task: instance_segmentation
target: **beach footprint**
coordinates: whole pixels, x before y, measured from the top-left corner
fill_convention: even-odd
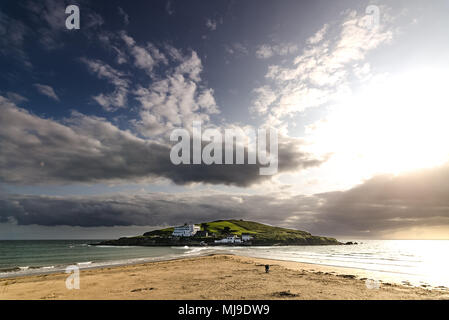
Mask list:
[[[56,299],[57,297],[58,296],[54,293],[50,294],[40,298],[40,299],[45,300],[52,299]]]

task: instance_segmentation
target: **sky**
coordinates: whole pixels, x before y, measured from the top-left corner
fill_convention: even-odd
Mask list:
[[[224,219],[237,218],[308,231],[314,234],[357,239],[449,239],[449,168],[447,76],[449,69],[449,1],[306,1],[292,0],[270,1],[173,1],[123,1],[3,0],[0,8],[0,239],[102,239],[136,235],[159,227]],[[271,127],[278,132],[278,172],[274,175],[260,175],[260,165],[174,165],[170,160],[170,133],[181,128],[191,131],[193,121],[201,121],[203,128],[254,130]],[[80,29],[66,29],[67,5],[78,5],[80,12]]]

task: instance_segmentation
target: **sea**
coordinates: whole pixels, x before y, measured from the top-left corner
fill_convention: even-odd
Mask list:
[[[86,269],[174,259],[199,256],[217,253],[226,253],[251,257],[272,259],[338,267],[348,267],[361,271],[371,279],[376,280],[402,283],[415,286],[438,288],[449,287],[449,240],[356,240],[357,245],[296,246],[246,247],[187,247],[96,246],[92,245],[100,240],[13,240],[9,241],[0,241],[0,278],[5,278],[36,274],[43,274],[57,272],[64,272],[68,266],[77,266],[81,270]]]

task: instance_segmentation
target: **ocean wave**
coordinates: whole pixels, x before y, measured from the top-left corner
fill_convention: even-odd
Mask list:
[[[31,275],[56,271],[59,271],[59,268],[57,268],[53,265],[49,266],[20,266],[0,269],[0,278],[5,278],[17,276]]]
[[[170,249],[182,250],[191,249],[187,246],[181,246],[183,247],[177,246],[173,246],[169,248],[172,248]]]
[[[20,267],[9,267],[7,268],[1,268],[0,270],[0,274],[2,273],[6,273],[11,272],[20,271]]]

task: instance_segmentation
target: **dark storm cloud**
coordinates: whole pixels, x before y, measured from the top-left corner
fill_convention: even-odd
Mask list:
[[[105,226],[154,225],[171,225],[186,222],[194,222],[207,221],[230,217],[250,219],[270,223],[275,221],[279,223],[279,219],[293,211],[302,210],[317,200],[309,197],[300,197],[303,203],[298,205],[297,201],[277,202],[271,197],[261,196],[234,196],[227,194],[208,194],[210,195],[152,193],[143,195],[123,195],[80,197],[56,197],[13,195],[4,196],[0,198],[0,222],[14,221],[21,225],[29,225],[34,224],[48,226],[57,226],[61,225],[91,227]]]
[[[329,232],[336,229],[341,230],[341,234],[348,232],[363,234],[375,234],[392,230],[417,227],[449,226],[449,164],[431,169],[420,170],[399,175],[385,175],[377,176],[347,191],[341,192],[334,192],[316,195],[322,201],[322,205],[317,209],[319,219],[317,223],[322,230]]]
[[[11,195],[3,195],[0,199],[0,222],[13,221],[20,225],[29,225],[34,224],[48,226],[62,225],[88,227],[113,226],[147,226],[174,225],[186,222],[198,222],[232,218],[252,220],[275,225],[305,230],[314,234],[361,237],[373,237],[380,236],[399,230],[416,227],[449,227],[449,165],[441,167],[397,176],[378,176],[348,191],[327,193],[308,196],[300,195],[289,197],[281,193],[261,195],[240,195],[209,192],[176,194],[154,193],[134,195],[117,194],[108,196],[58,197]]]
[[[12,102],[0,96],[0,150],[0,182],[27,185],[108,182],[134,182],[157,178],[167,178],[178,184],[201,183],[221,184],[247,186],[270,178],[270,176],[260,176],[258,165],[173,165],[170,160],[171,146],[138,138],[130,132],[121,130],[103,118],[90,117],[74,112],[71,117],[60,123],[49,119],[43,119],[15,106]],[[300,151],[297,139],[279,141],[279,171],[294,170],[320,165],[322,161]]]

